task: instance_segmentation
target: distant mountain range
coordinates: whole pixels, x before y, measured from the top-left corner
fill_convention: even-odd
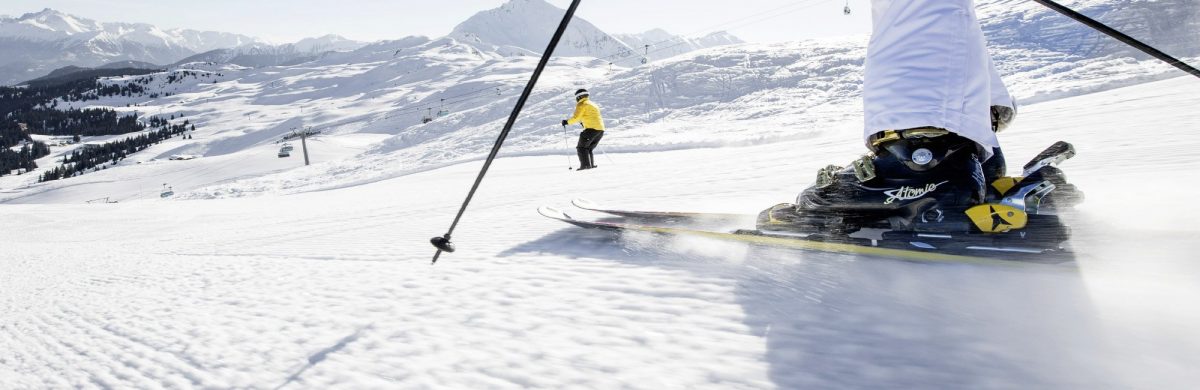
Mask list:
[[[537,55],[543,51],[563,15],[563,10],[543,0],[511,0],[497,8],[480,12],[455,27],[449,37],[478,47],[484,51],[493,51],[508,55],[518,54]],[[654,60],[715,46],[739,43],[744,41],[722,31],[697,40],[673,35],[658,28],[641,34],[612,35],[606,32],[584,19],[575,16],[555,50],[555,56],[581,56],[594,57],[621,65],[629,66],[638,64],[643,57]],[[645,44],[651,44],[648,56]]]
[[[122,68],[121,64],[107,65],[127,61],[163,65],[175,63],[187,57],[216,50],[228,50],[227,57],[247,59],[248,63],[270,62],[274,65],[290,62],[302,57],[325,51],[352,50],[366,44],[333,35],[305,39],[289,45],[273,45],[258,38],[232,33],[178,29],[163,29],[145,23],[103,23],[47,8],[39,12],[25,14],[19,17],[0,17],[0,85],[10,85],[47,75],[53,70],[69,66],[92,68]],[[266,54],[274,60],[268,61],[260,57]]]
[[[161,71],[162,67],[153,64],[135,61],[120,61],[93,68],[87,67],[68,66],[54,70],[50,74],[22,83],[31,86],[41,86],[61,84],[83,79],[92,79],[100,77],[148,74]]]
[[[178,29],[163,29],[146,23],[103,23],[47,8],[39,12],[13,17],[0,16],[0,85],[12,85],[47,76],[60,77],[65,73],[101,69],[155,69],[191,62],[225,63],[251,67],[291,65],[310,61],[327,52],[356,50],[368,44],[335,35],[307,38],[291,44],[275,45],[254,37],[232,33]],[[507,56],[540,54],[561,17],[563,11],[543,0],[511,0],[497,8],[480,12],[455,27],[449,37],[482,50]],[[725,31],[694,39],[673,35],[660,29],[634,34],[612,35],[581,18],[576,18],[556,50],[557,56],[588,56],[627,66],[638,65],[643,59],[656,60],[714,46],[743,42]]]
[[[255,38],[236,34],[177,29],[163,29],[147,24],[117,23],[103,23],[70,15],[51,9],[45,9],[39,12],[26,14],[16,18],[0,17],[0,84],[12,84],[48,74],[51,70],[67,66],[93,67],[120,61],[136,61],[159,64],[167,64],[192,54],[223,47],[234,47],[263,42]]]

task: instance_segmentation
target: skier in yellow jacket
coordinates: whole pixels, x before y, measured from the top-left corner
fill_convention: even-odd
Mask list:
[[[577,145],[577,151],[580,162],[580,170],[592,169],[597,167],[594,163],[593,151],[603,136],[604,126],[599,107],[589,99],[589,92],[585,89],[578,89],[575,95],[577,103],[573,116],[569,119],[561,121],[563,126],[582,122],[585,129],[580,135]]]

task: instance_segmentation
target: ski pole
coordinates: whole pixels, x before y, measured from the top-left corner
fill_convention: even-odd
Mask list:
[[[532,92],[536,84],[564,33],[581,1],[582,0],[572,0],[571,4],[566,11],[556,31],[542,55],[537,65],[485,161],[483,166],[452,223],[444,235],[430,239],[431,244],[437,248],[431,263],[435,265],[442,252],[454,252],[456,248],[451,241],[451,235],[462,217],[513,126],[522,109]]]
[[[571,159],[571,155],[569,153],[570,148],[569,143],[569,134],[565,125],[563,125],[562,128],[563,132],[564,144],[568,153],[566,157],[568,160],[568,164],[569,170],[574,170],[573,163]]]
[[[1193,67],[1155,48],[1098,21],[1051,0],[1032,0],[1038,3],[1075,20],[1135,48],[1183,71],[1195,76],[1200,77],[1200,70]]]
[[[600,150],[602,154],[608,160],[610,164],[615,165],[615,164],[611,157],[607,154],[606,149],[605,147],[601,147]]]

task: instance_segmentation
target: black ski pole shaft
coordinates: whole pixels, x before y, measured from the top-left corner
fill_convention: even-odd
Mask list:
[[[524,90],[518,100],[490,152],[480,172],[447,232],[443,236],[431,238],[431,243],[438,249],[431,262],[435,264],[443,251],[452,253],[455,249],[451,241],[451,236],[476,192],[507,136],[511,130],[524,105],[531,94],[540,76],[547,64],[581,1],[582,0],[573,0],[541,58]]]
[[[1200,77],[1200,70],[1185,63],[1178,59],[1136,39],[1089,17],[1051,0],[1032,0],[1099,31],[1133,47],[1192,75]]]

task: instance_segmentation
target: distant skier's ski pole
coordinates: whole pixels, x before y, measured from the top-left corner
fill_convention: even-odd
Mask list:
[[[615,164],[612,158],[607,154],[606,149],[607,148],[601,147],[599,148],[602,154],[610,164],[615,165]]]
[[[568,152],[566,156],[568,160],[568,164],[569,170],[574,170],[572,159],[572,157],[569,152],[570,150],[569,140],[569,135],[566,125],[562,126],[564,140],[564,144]]]
[[[451,225],[443,236],[431,238],[431,242],[437,249],[431,263],[436,263],[442,252],[454,252],[455,248],[451,240],[451,236],[478,188],[520,113],[561,38],[581,1],[582,0],[573,0],[542,56],[530,79],[518,100],[505,125],[497,139],[481,170]]]
[[[1200,70],[1187,64],[1176,58],[1106,25],[1051,0],[1032,0],[1110,36],[1139,50],[1195,76],[1200,77]]]

